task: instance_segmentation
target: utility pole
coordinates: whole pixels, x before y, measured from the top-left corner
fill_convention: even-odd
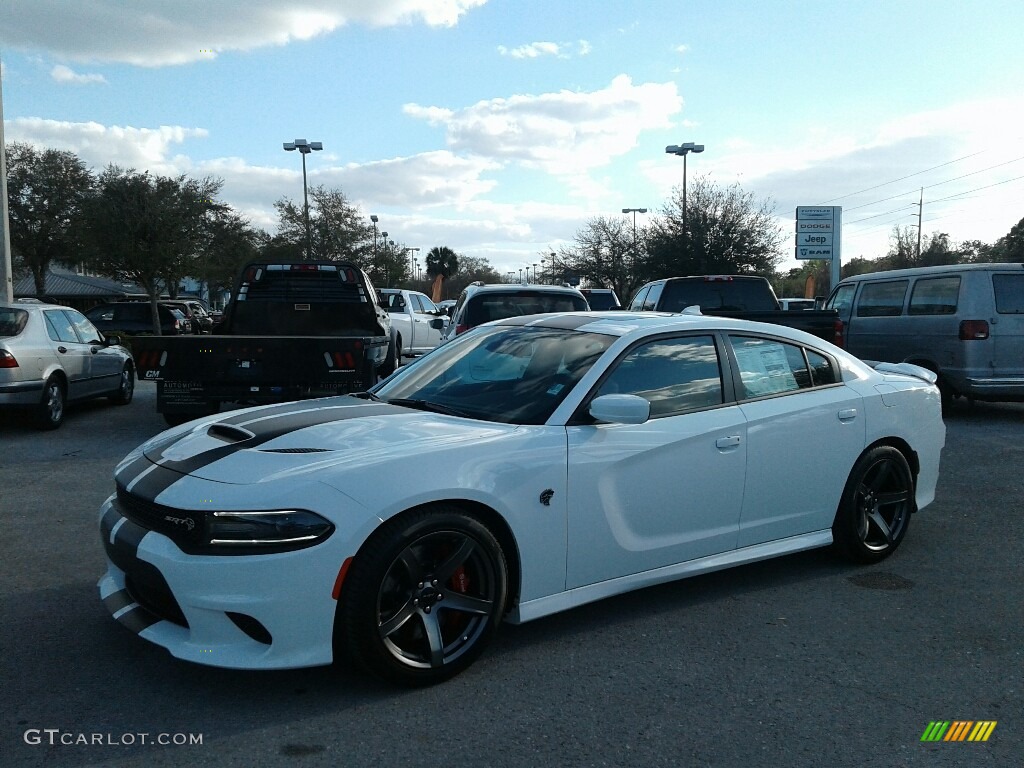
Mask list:
[[[3,126],[2,86],[0,86],[0,283],[0,300],[13,303],[13,273],[10,240],[7,183],[6,155]]]
[[[920,191],[919,209],[918,216],[918,227],[916,261],[920,264],[921,252],[922,225],[923,203],[923,186]]]

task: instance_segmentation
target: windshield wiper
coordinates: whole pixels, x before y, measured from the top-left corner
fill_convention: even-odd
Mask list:
[[[390,404],[426,411],[466,418],[475,418],[463,411],[423,399],[396,398],[392,398],[385,401]]]
[[[384,402],[381,398],[374,394],[368,391],[363,391],[359,392],[350,393],[351,396],[356,397],[362,399],[366,399],[375,401],[380,402]]]

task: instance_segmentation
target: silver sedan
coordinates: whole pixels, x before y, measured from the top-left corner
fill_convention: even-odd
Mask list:
[[[117,404],[128,404],[133,397],[135,365],[131,354],[116,337],[107,338],[81,313],[69,307],[39,303],[0,303],[0,409],[17,408],[33,410],[38,427],[55,430],[63,422],[66,403],[96,397],[108,397]]]

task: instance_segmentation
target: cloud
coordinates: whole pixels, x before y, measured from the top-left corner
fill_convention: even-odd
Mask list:
[[[628,75],[615,78],[607,88],[591,92],[563,91],[538,95],[523,95],[487,100],[459,110],[408,104],[403,108],[406,114],[445,129],[449,147],[455,152],[512,162],[558,175],[583,174],[589,169],[604,165],[635,148],[641,131],[672,127],[670,117],[682,110],[682,100],[674,83],[634,85]]]
[[[498,52],[502,55],[517,59],[538,58],[544,56],[554,56],[562,58],[568,58],[562,51],[563,49],[560,44],[551,42],[534,42],[513,48],[508,48],[505,46],[498,46]]]
[[[677,53],[684,55],[690,51],[690,46],[685,44],[680,44],[675,47],[674,50]]]
[[[102,74],[83,74],[77,73],[70,68],[64,65],[55,65],[51,71],[51,77],[58,83],[84,84],[101,83],[108,83]]]
[[[380,27],[418,23],[434,26],[454,26],[465,13],[488,2],[483,0],[298,0],[284,4],[278,0],[182,0],[162,4],[107,0],[73,3],[62,0],[6,0],[0,44],[22,50],[41,49],[60,57],[78,61],[122,62],[142,66],[176,65],[206,59],[223,51],[242,51],[301,40],[307,40],[350,24]]]
[[[105,126],[96,122],[78,123],[37,118],[17,118],[5,122],[5,140],[20,141],[42,147],[75,152],[89,166],[101,168],[110,163],[125,167],[165,174],[179,173],[179,164],[169,156],[172,147],[183,143],[189,138],[204,138],[208,133],[202,129],[177,126],[161,126],[157,128],[141,128],[117,126]]]
[[[497,48],[500,55],[516,59],[532,59],[551,56],[563,59],[571,59],[573,44],[538,41],[511,48],[500,44]],[[585,56],[592,52],[592,45],[587,40],[579,40],[575,45],[575,51],[578,56]]]

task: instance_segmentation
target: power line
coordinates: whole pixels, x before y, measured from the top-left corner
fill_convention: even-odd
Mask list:
[[[942,186],[942,184],[947,184],[952,181],[958,181],[969,176],[975,176],[980,173],[984,173],[986,171],[990,171],[996,168],[1001,168],[1002,166],[1009,165],[1012,163],[1018,163],[1024,159],[1024,156],[1007,161],[1004,163],[999,163],[977,171],[972,171],[961,176],[957,176],[947,179],[944,181],[937,181],[933,184],[929,184],[924,187],[926,189],[930,189],[934,186]],[[895,200],[897,198],[901,198],[905,195],[913,195],[913,189],[888,198],[884,198],[881,200],[877,200],[870,203],[864,203],[863,205],[855,206],[845,209],[848,211],[855,211],[859,208],[867,208],[870,206],[877,205],[880,203],[885,203],[891,200]],[[879,186],[885,186],[885,184],[879,184]],[[968,193],[961,193],[962,195],[966,195]],[[988,187],[980,187],[984,189]],[[954,160],[949,162],[955,162]],[[890,181],[885,183],[891,183]],[[835,199],[839,201],[839,198]]]
[[[847,194],[830,200],[824,201],[824,204],[837,201],[869,191],[919,175],[974,156],[981,154],[987,150],[982,150],[932,167],[921,171],[917,172],[861,190],[857,192]]]

